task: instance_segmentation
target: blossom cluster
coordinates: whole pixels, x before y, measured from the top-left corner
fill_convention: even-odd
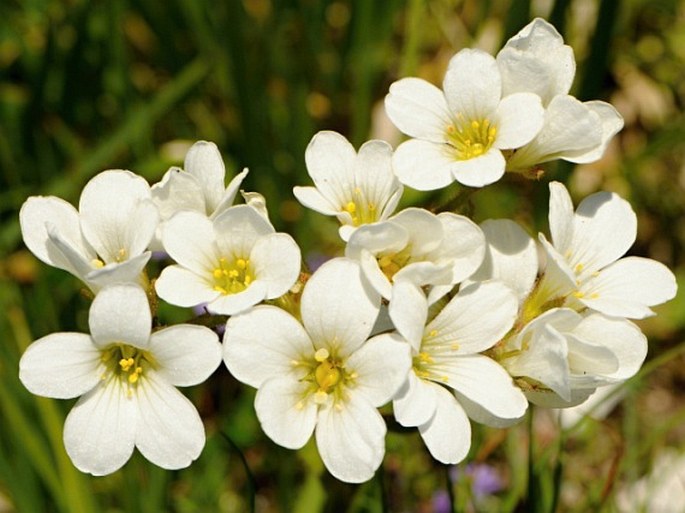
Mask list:
[[[444,463],[462,462],[471,448],[471,421],[502,428],[522,420],[530,403],[548,407],[568,407],[584,402],[598,387],[623,382],[638,371],[647,354],[647,340],[633,320],[653,315],[650,307],[671,299],[677,290],[674,276],[664,265],[646,258],[624,256],[636,239],[637,221],[630,204],[614,193],[599,192],[586,198],[575,208],[563,184],[550,182],[549,233],[531,237],[523,226],[503,218],[478,224],[458,213],[410,207],[397,211],[405,186],[428,191],[458,183],[472,187],[485,187],[508,172],[537,177],[539,164],[555,159],[586,163],[598,160],[623,121],[615,109],[603,101],[580,102],[569,94],[575,71],[574,54],[551,25],[537,18],[510,40],[495,57],[479,50],[463,49],[451,59],[441,89],[419,78],[404,78],[392,84],[384,102],[388,116],[409,138],[395,149],[382,140],[367,141],[357,152],[344,136],[328,130],[314,135],[305,152],[305,162],[314,186],[295,186],[294,195],[306,207],[338,219],[345,251],[310,274],[292,237],[273,228],[262,195],[242,192],[245,204],[235,204],[247,169],[225,184],[225,168],[216,145],[201,141],[189,148],[183,168],[172,168],[154,186],[128,170],[108,170],[92,178],[81,194],[78,209],[56,197],[29,197],[19,212],[24,243],[43,262],[67,271],[83,281],[95,297],[89,312],[90,333],[54,333],[33,342],[20,361],[20,379],[31,392],[53,398],[80,398],[65,420],[64,444],[77,468],[101,476],[124,466],[135,446],[151,462],[168,469],[184,468],[200,455],[206,435],[193,404],[175,388],[203,383],[222,363],[238,381],[257,389],[254,407],[264,433],[279,445],[298,450],[314,435],[319,454],[330,473],[342,481],[361,482],[371,478],[383,460],[387,418],[418,430],[433,458]],[[214,330],[197,324],[153,326],[157,298],[182,307],[199,307],[226,320],[222,341]],[[152,278],[145,269],[153,251],[162,251],[174,262]]]

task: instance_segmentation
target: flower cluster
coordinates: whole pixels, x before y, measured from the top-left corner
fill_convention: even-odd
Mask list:
[[[95,296],[89,315],[90,333],[55,333],[33,342],[20,361],[20,379],[31,392],[54,398],[82,397],[67,417],[63,434],[66,450],[78,468],[97,475],[113,472],[127,461],[135,446],[151,462],[169,469],[185,467],[201,454],[205,434],[197,410],[175,387],[201,384],[222,362],[237,380],[257,389],[254,409],[265,434],[282,447],[301,449],[313,435],[325,467],[340,480],[359,483],[372,477],[385,455],[386,420],[392,415],[401,426],[416,427],[432,456],[443,464],[463,461],[471,448],[471,421],[503,428],[521,420],[530,404],[563,408],[584,402],[598,387],[622,382],[637,373],[647,353],[647,340],[632,320],[653,315],[650,307],[671,299],[677,290],[674,276],[662,263],[625,255],[636,239],[637,217],[628,203],[615,194],[600,192],[583,199],[576,210],[563,184],[550,182],[549,237],[541,233],[536,240],[511,219],[489,220],[479,225],[459,213],[414,207],[397,210],[405,185],[423,191],[459,184],[482,188],[510,172],[537,177],[537,165],[556,158],[585,163],[599,159],[623,120],[607,102],[581,102],[568,94],[575,72],[574,54],[551,25],[537,18],[509,41],[496,57],[479,50],[461,50],[450,61],[441,89],[418,78],[404,78],[392,84],[384,102],[388,116],[409,138],[395,149],[380,139],[366,142],[358,151],[341,135],[327,130],[313,136],[304,157],[314,186],[295,187],[294,194],[304,206],[338,219],[344,250],[312,273],[302,268],[300,250],[291,236],[275,231],[259,193],[242,193],[246,204],[233,205],[248,170],[237,175],[226,188],[224,164],[214,143],[198,142],[189,149],[183,169],[173,168],[154,186],[129,171],[110,170],[97,175],[84,187],[78,210],[58,197],[30,197],[19,212],[24,242],[38,258],[81,279]],[[195,324],[155,326],[157,297],[180,307],[202,307],[226,321],[222,344],[214,330]],[[163,250],[174,262],[152,278],[145,268],[153,250]]]

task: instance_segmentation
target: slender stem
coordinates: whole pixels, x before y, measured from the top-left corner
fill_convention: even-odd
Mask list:
[[[227,433],[220,432],[221,436],[225,439],[231,448],[239,457],[246,473],[248,489],[248,494],[249,510],[251,513],[255,513],[256,482],[256,481],[243,452],[231,438]]]

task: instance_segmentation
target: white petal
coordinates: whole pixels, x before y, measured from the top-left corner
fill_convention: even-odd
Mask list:
[[[135,402],[138,408],[138,421],[135,438],[135,444],[143,456],[156,465],[166,469],[178,469],[187,467],[200,455],[205,442],[204,426],[193,404],[175,388],[151,371],[137,387]]]
[[[464,411],[452,394],[438,385],[434,385],[437,397],[435,414],[429,422],[419,427],[420,433],[427,447],[434,458],[444,464],[456,464],[463,460],[468,454],[471,443],[471,428],[470,423]]]
[[[267,288],[266,299],[276,298],[286,293],[297,281],[301,267],[301,257],[299,248],[294,240],[290,235],[283,233],[274,233],[260,238],[255,244],[250,254],[250,261],[257,279],[265,282]]]
[[[214,290],[211,284],[204,278],[199,276],[193,272],[177,265],[171,265],[163,269],[160,276],[155,283],[155,288],[158,295],[168,303],[184,307],[190,307],[210,302],[217,298],[220,293]]]
[[[259,280],[255,280],[244,290],[240,292],[231,294],[220,294],[212,301],[208,303],[207,309],[212,313],[224,315],[233,315],[244,311],[267,298],[268,283]]]
[[[46,246],[50,261],[48,264],[66,270],[89,285],[87,277],[93,268],[96,257],[95,253],[86,253],[77,245],[68,240],[59,232],[59,228],[48,221],[44,224],[47,231],[48,240]],[[112,267],[118,264],[108,264]]]
[[[326,198],[314,187],[297,186],[293,188],[293,193],[297,200],[304,206],[324,215],[336,215],[340,211],[341,205],[334,205]]]
[[[332,205],[343,206],[347,200],[348,193],[354,189],[354,168],[357,155],[354,148],[344,136],[332,131],[320,131],[312,138],[305,151],[305,160],[308,172],[318,190]]]
[[[424,344],[435,346],[455,347],[454,354],[474,354],[490,348],[504,336],[512,326],[517,315],[518,303],[513,291],[499,281],[475,283],[461,289],[457,295],[451,300],[425,329],[426,337]]]
[[[483,259],[486,247],[484,234],[478,226],[466,217],[447,212],[442,212],[438,216],[443,228],[443,238],[438,252],[442,258],[449,258],[452,262],[452,272],[451,283],[454,284],[462,281],[473,273],[480,265]]]
[[[494,112],[501,98],[501,77],[494,57],[484,51],[476,49],[464,49],[457,53],[450,61],[443,83],[444,92],[450,111],[457,115],[461,114],[468,120],[478,120],[488,118],[490,114]]]
[[[523,420],[526,410],[523,411],[519,417],[511,416],[502,417],[497,415],[485,408],[481,405],[456,391],[453,391],[457,400],[468,416],[472,421],[492,427],[497,428],[506,428],[517,424]]]
[[[175,386],[189,386],[198,384],[204,381],[214,372],[221,362],[222,356],[222,348],[216,333],[203,326],[179,324],[155,332],[151,335],[149,349],[159,366],[158,373],[165,381]]]
[[[428,303],[425,295],[420,286],[415,283],[405,280],[398,280],[394,282],[392,290],[392,298],[388,307],[388,311],[394,325],[399,333],[408,341],[412,348],[418,351],[420,346],[428,314]]]
[[[204,215],[194,212],[180,212],[165,223],[162,232],[162,240],[165,250],[177,263],[199,275],[211,275],[212,270],[217,267],[219,255],[215,242],[215,234],[212,222]]]
[[[78,333],[55,333],[37,340],[28,347],[22,356],[19,365],[19,377],[25,387],[33,393],[42,396],[63,399],[77,397],[94,388],[100,382],[100,374],[101,354],[89,335]]]
[[[422,208],[408,208],[401,211],[392,217],[391,221],[403,227],[409,235],[408,245],[410,246],[412,256],[416,256],[420,258],[438,248],[443,238],[443,226],[438,217],[430,212]]]
[[[520,418],[524,413],[527,407],[527,401],[520,389],[515,386],[511,377],[498,363],[483,355],[468,355],[453,359],[448,364],[446,360],[440,367],[440,372],[445,374],[448,379],[445,384],[479,405],[497,417],[512,419]],[[494,389],[498,393],[492,393]]]
[[[301,298],[301,314],[303,323],[315,346],[334,350],[342,358],[356,350],[369,336],[380,307],[380,296],[362,279],[359,265],[355,261],[344,258],[337,258],[324,263],[308,280]]]
[[[129,398],[118,380],[110,380],[107,384],[103,382],[84,396],[82,396],[66,417],[63,435],[66,452],[79,470],[98,476],[112,473],[122,467],[130,457],[134,449],[135,435],[138,420],[137,401],[133,398]]]
[[[557,251],[563,254],[572,249],[574,224],[574,210],[572,200],[568,191],[562,183],[558,182],[550,182],[549,187],[550,193],[548,218],[551,235],[554,246]]]
[[[640,319],[654,314],[648,307],[663,303],[675,297],[677,286],[673,273],[664,265],[654,260],[638,257],[628,257],[619,260],[601,271],[596,277],[591,278],[581,290],[584,294],[581,301],[589,307],[608,315]]]
[[[382,215],[389,216],[392,211],[387,209],[388,204],[402,187],[395,176],[392,164],[393,149],[387,142],[379,140],[371,140],[363,144],[360,148],[355,169],[355,178],[356,184],[367,204],[374,206],[376,213],[375,221],[382,219]]]
[[[129,171],[111,170],[98,174],[87,183],[80,197],[79,208],[82,230],[85,237],[105,262],[113,262],[121,259],[120,251],[125,250],[134,254],[125,255],[126,259],[146,249],[140,247],[140,239],[136,241],[130,239],[135,233],[136,224],[141,222],[140,215],[153,214],[151,209],[139,210],[139,203],[151,200],[150,186],[143,178]],[[143,230],[140,237],[151,239],[157,222],[156,217],[146,220],[142,226]]]
[[[274,229],[268,221],[254,209],[247,205],[237,205],[226,210],[214,219],[214,228],[216,235],[217,245],[222,256],[245,257],[249,256],[252,249],[256,242],[260,237],[274,233]]]
[[[385,274],[380,269],[377,258],[369,251],[364,249],[361,253],[359,261],[363,278],[379,294],[384,298],[389,300],[392,296],[392,284]],[[348,243],[348,249],[350,246]]]
[[[226,188],[219,203],[211,214],[210,218],[212,219],[232,206],[242,183],[248,173],[248,169],[246,168],[234,177]]]
[[[367,250],[375,255],[382,252],[393,253],[399,252],[406,247],[409,242],[409,234],[405,227],[393,222],[393,219],[387,221],[370,224],[359,227],[350,238],[345,254],[348,258],[359,259],[363,249]]]
[[[530,142],[538,133],[543,126],[544,120],[544,111],[540,99],[536,94],[522,92],[509,95],[501,100],[497,108],[494,124],[497,128],[496,138],[494,144],[499,149],[513,149],[518,148]]]
[[[379,407],[391,400],[405,380],[411,366],[411,355],[409,346],[398,334],[381,334],[370,339],[348,358],[345,364],[346,371],[354,372],[357,376],[354,380],[354,393],[363,395],[373,406]]]
[[[180,211],[194,211],[200,213],[205,214],[205,199],[200,184],[195,176],[177,167],[172,167],[165,174],[160,182],[155,184],[151,188],[151,197],[158,209],[162,220],[167,220]]]
[[[103,267],[90,270],[83,278],[91,289],[96,293],[104,287],[117,284],[128,283],[144,286],[144,279],[142,274],[147,264],[151,257],[152,253],[148,251],[128,260],[118,263],[113,263],[107,264]]]
[[[256,388],[260,387],[263,382],[272,377],[283,376],[293,373],[298,379],[304,377],[308,369],[299,364],[312,358],[315,350],[309,337],[300,323],[293,317],[279,308],[271,306],[258,306],[245,313],[233,316],[227,322],[224,337],[223,352],[224,362],[231,373],[240,381]]]
[[[143,289],[138,286],[130,284],[119,284],[107,287],[100,291],[92,303],[89,313],[89,323],[91,334],[94,344],[100,348],[104,348],[113,343],[122,343],[143,349],[148,347],[152,324],[150,309],[147,297]]]
[[[437,405],[437,391],[440,387],[428,381],[423,380],[417,377],[413,369],[408,374],[405,382],[398,392],[393,401],[393,412],[396,420],[403,426],[418,426],[426,423],[434,416]]]
[[[426,191],[444,188],[453,182],[452,169],[455,162],[454,149],[449,145],[416,139],[412,139],[399,144],[393,156],[393,166],[397,177],[401,183],[417,190]]]
[[[255,399],[255,409],[262,428],[267,436],[279,445],[291,449],[298,449],[304,446],[312,435],[317,418],[318,405],[307,394],[307,389],[311,384],[293,378],[275,375],[261,384]]]
[[[495,182],[501,178],[505,171],[505,160],[500,150],[493,147],[484,154],[468,160],[458,161],[454,163],[451,170],[455,179],[462,184],[473,187],[482,187]]]
[[[598,101],[590,101],[583,104],[599,116],[601,121],[602,133],[601,143],[589,151],[574,156],[566,159],[572,162],[581,164],[594,162],[600,159],[603,155],[612,137],[622,129],[624,125],[624,121],[622,117],[615,108],[606,102]]]
[[[348,400],[340,404],[341,408],[333,406],[320,410],[315,433],[319,453],[326,467],[333,476],[342,481],[352,483],[359,483],[369,480],[381,464],[384,453],[384,439],[386,432],[386,426],[379,412],[367,402],[354,394],[350,394]]]
[[[538,272],[538,256],[535,242],[516,222],[506,219],[488,220],[482,223],[481,227],[487,241],[486,252],[483,263],[476,273],[469,278],[475,281],[482,281],[490,279],[501,281],[515,292],[520,302],[524,301],[532,289]]]
[[[19,215],[19,219],[24,242],[31,252],[43,262],[67,271],[74,273],[74,268],[59,250],[52,245],[48,232],[48,224],[52,226],[54,231],[84,259],[88,261],[96,257],[93,250],[83,238],[80,228],[78,211],[69,203],[59,198],[49,197],[31,196],[23,203]]]
[[[441,90],[424,80],[417,78],[405,78],[390,84],[389,93],[385,98],[385,109],[388,116],[393,123],[401,131],[409,136],[440,143],[445,141],[447,126],[451,124],[451,118],[445,98]]]
[[[221,155],[216,145],[212,142],[198,141],[190,148],[185,157],[184,166],[185,171],[196,177],[201,187],[206,203],[206,210],[204,213],[208,215],[214,211],[219,204],[224,190],[225,168]]]

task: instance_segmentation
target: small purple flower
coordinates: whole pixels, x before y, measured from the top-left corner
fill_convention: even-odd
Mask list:
[[[433,495],[431,500],[432,504],[432,509],[433,513],[452,513],[452,507],[449,495],[446,490],[437,490]]]
[[[494,467],[485,463],[470,463],[464,467],[460,466],[455,466],[450,472],[450,478],[454,483],[461,479],[468,479],[471,484],[471,490],[476,499],[480,499],[488,495],[491,495],[502,490],[504,486],[503,481],[497,469]]]

